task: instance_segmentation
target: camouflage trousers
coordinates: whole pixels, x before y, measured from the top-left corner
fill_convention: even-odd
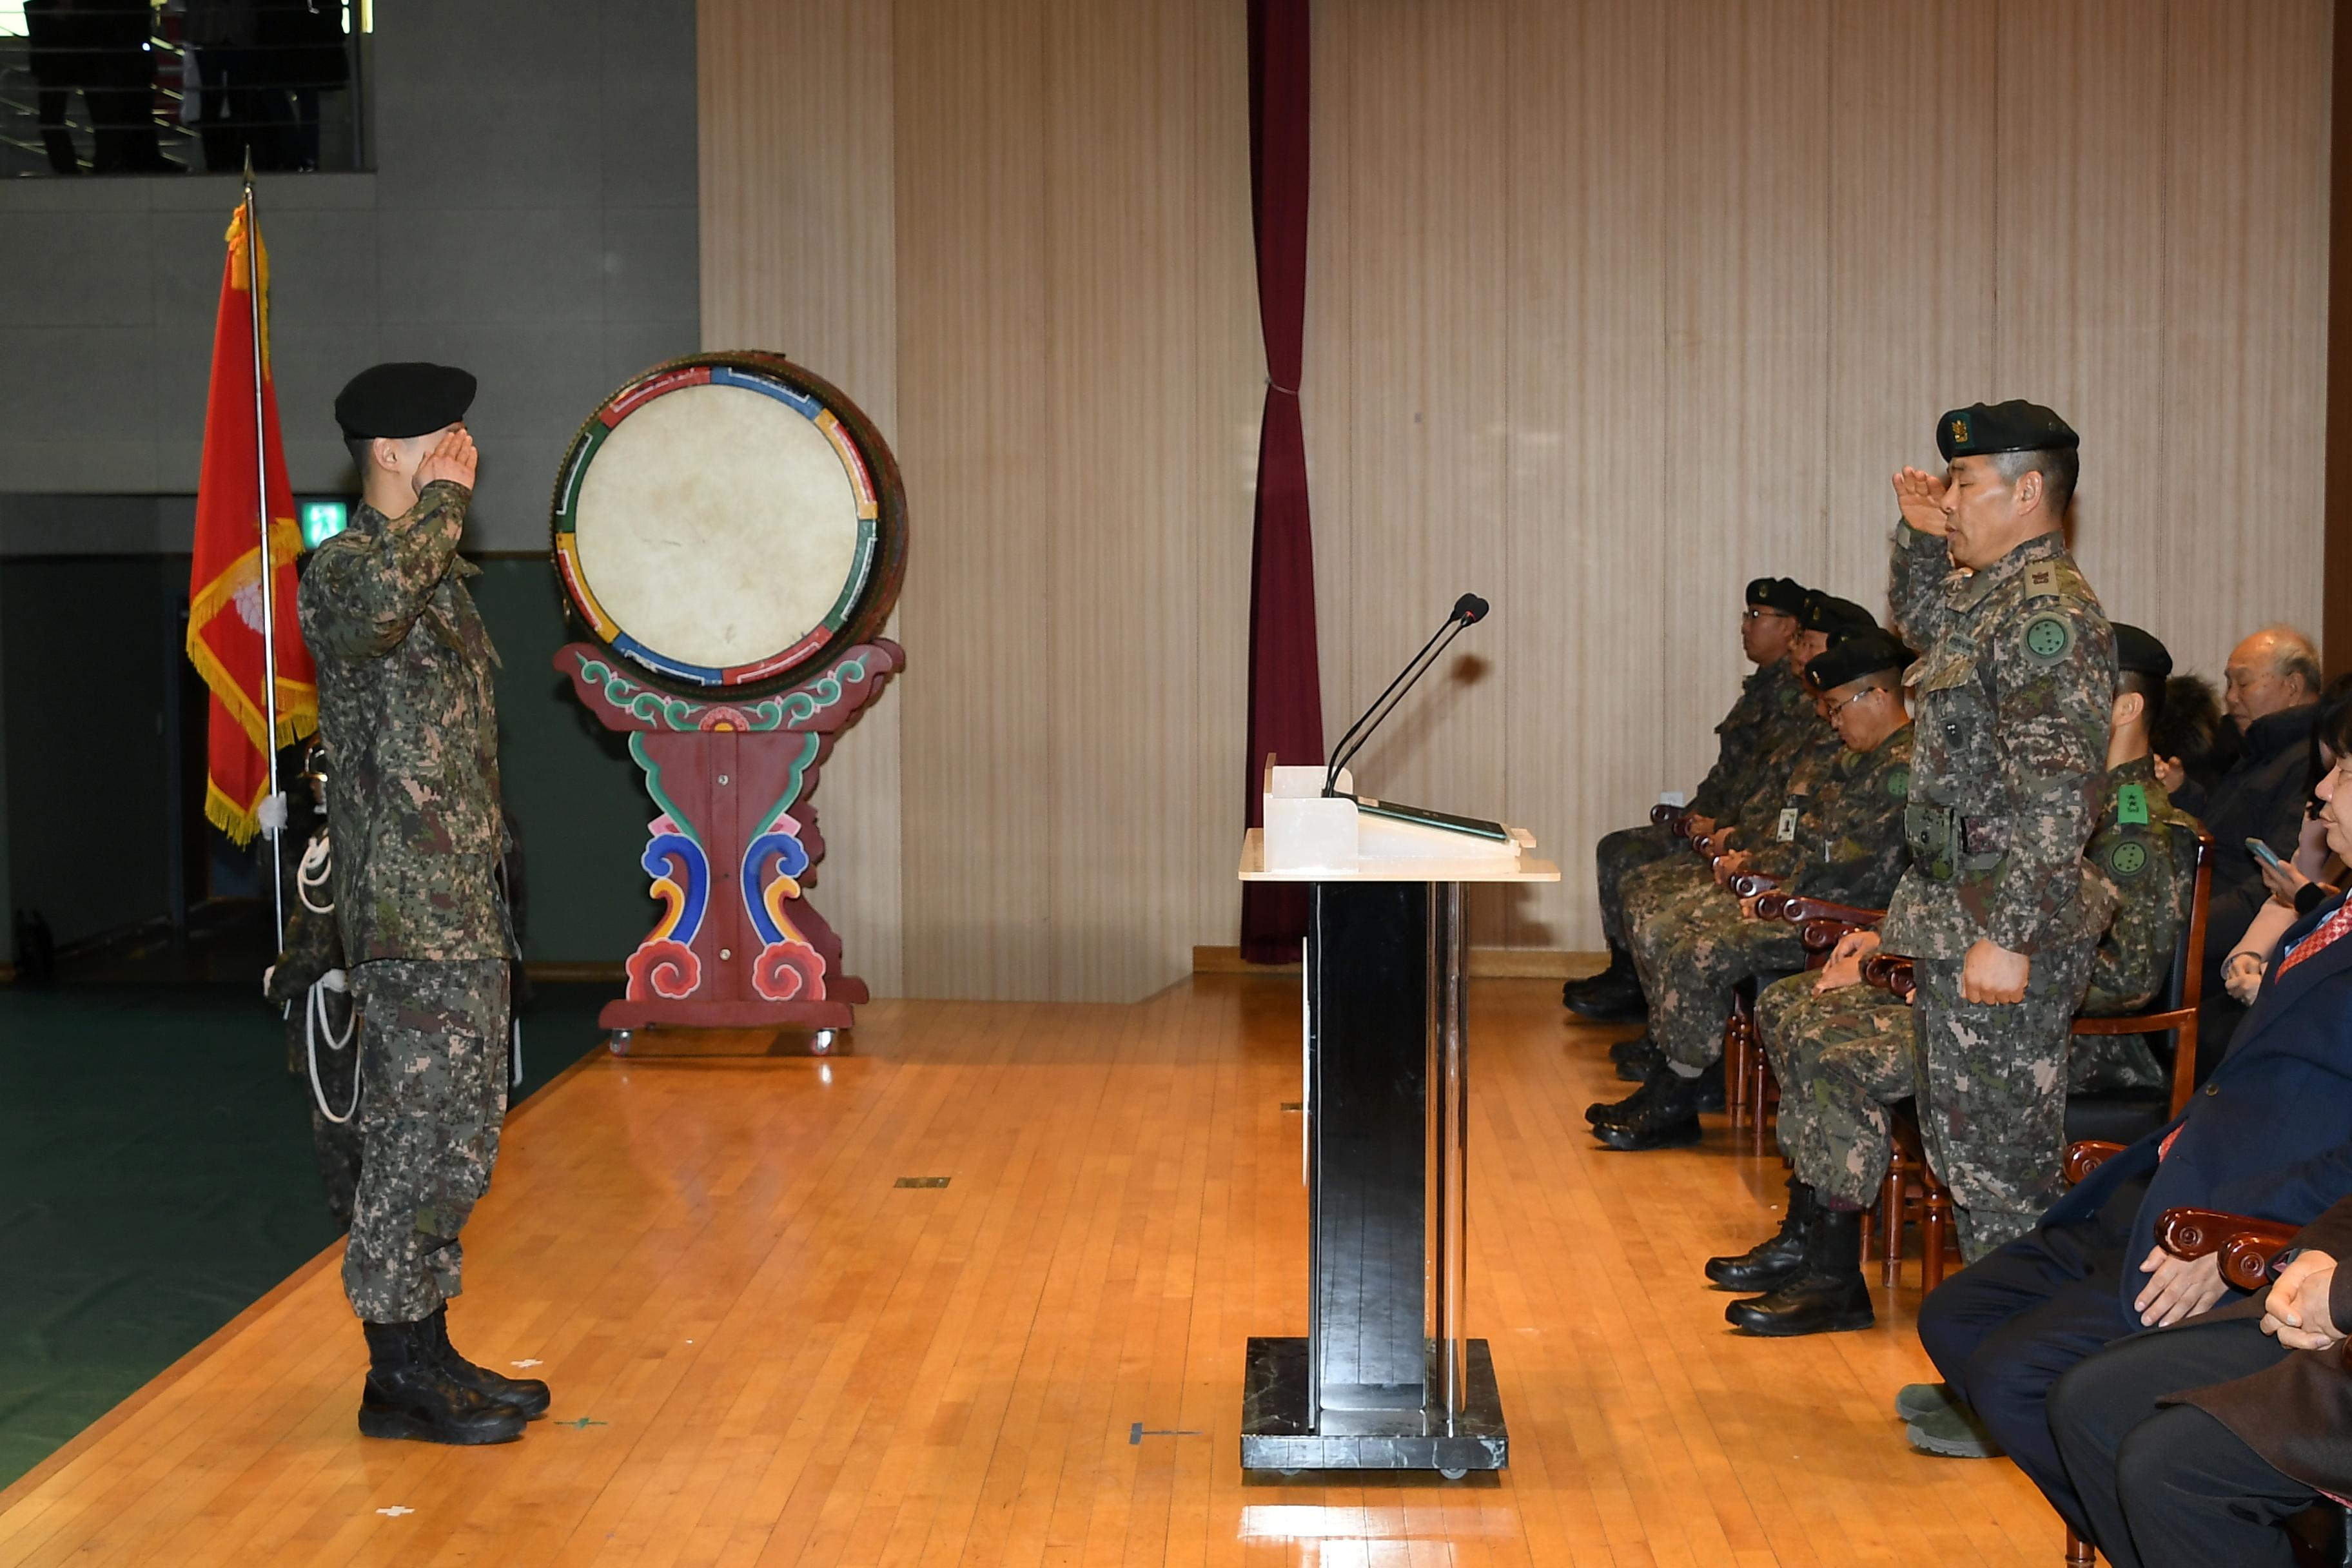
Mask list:
[[[1816,994],[1816,974],[1801,973],[1767,987],[1757,1000],[1756,1023],[1780,1089],[1777,1130],[1780,1145],[1801,1180],[1826,1197],[1864,1208],[1874,1205],[1892,1159],[1892,1105],[1916,1092],[1917,1038],[1911,1007],[1885,992],[1862,984]]]
[[[1619,938],[1631,950],[1643,926],[1654,921],[1666,906],[1706,895],[1729,896],[1714,883],[1706,861],[1686,850],[1678,848],[1666,858],[1633,868],[1621,881],[1620,908],[1623,935]]]
[[[1736,897],[1704,881],[1678,898],[1662,901],[1634,931],[1632,950],[1648,1006],[1650,1037],[1670,1061],[1687,1068],[1703,1069],[1721,1061],[1722,1035],[1736,984],[1750,976],[1775,975],[1803,968],[1806,957],[1797,929],[1781,921],[1758,921],[1744,915]]]
[[[2034,954],[2025,998],[2014,1005],[1973,1004],[1961,998],[1962,958],[1918,960],[1916,965],[1915,1023],[1921,1047],[1916,1090],[1925,1154],[1953,1196],[1963,1256],[1970,1262],[2029,1231],[2060,1194],[2071,1024],[2088,979],[2091,942],[2080,940],[2070,947]]]
[[[328,1210],[340,1230],[350,1230],[361,1162],[360,1118],[355,1112],[340,1123],[323,1114],[317,1100],[321,1093],[339,1116],[353,1107],[358,1068],[355,1032],[351,1037],[354,1044],[338,1051],[330,1041],[306,1032],[307,994],[295,1002],[288,1024],[288,1064],[310,1121],[314,1162],[321,1181]],[[338,1035],[348,1029],[349,1000],[331,993],[326,996],[327,1031]],[[316,1047],[318,1088],[314,1089],[310,1076],[310,1052]]]
[[[1595,854],[1596,868],[1602,931],[1612,949],[1627,945],[1627,925],[1623,910],[1624,881],[1630,873],[1683,850],[1682,841],[1670,837],[1664,827],[1646,826],[1611,832],[1597,843]]]
[[[373,1322],[408,1322],[425,1318],[461,1289],[461,1231],[491,1181],[507,1101],[509,971],[504,961],[388,961],[362,964],[351,973],[362,1011],[361,1171],[343,1269],[346,1294],[357,1316]]]

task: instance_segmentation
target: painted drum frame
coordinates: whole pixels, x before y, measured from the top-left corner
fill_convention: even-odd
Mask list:
[[[895,458],[875,426],[838,388],[778,353],[730,350],[673,359],[633,377],[599,405],[576,433],[558,468],[551,504],[551,557],[572,616],[596,644],[637,668],[656,686],[690,695],[719,691],[755,697],[800,684],[849,647],[874,640],[895,605],[904,577],[907,535],[904,488]],[[810,420],[841,459],[857,504],[860,536],[852,571],[828,616],[788,646],[750,662],[721,668],[674,658],[640,641],[605,612],[580,564],[576,542],[577,509],[584,479],[604,440],[631,415],[670,392],[702,385],[735,386],[775,398]]]

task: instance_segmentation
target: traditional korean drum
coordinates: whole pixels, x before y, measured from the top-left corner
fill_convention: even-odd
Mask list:
[[[835,387],[778,355],[733,352],[694,355],[645,372],[620,388],[582,426],[558,470],[552,505],[552,553],[572,609],[597,642],[643,670],[655,684],[684,692],[729,689],[748,697],[792,686],[819,674],[827,658],[878,634],[901,587],[906,546],[904,494],[896,464],[877,429]]]

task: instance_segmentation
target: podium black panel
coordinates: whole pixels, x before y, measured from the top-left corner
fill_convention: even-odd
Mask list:
[[[1311,1297],[1309,1331],[1304,1338],[1253,1338],[1245,1384],[1242,1463],[1245,1468],[1433,1468],[1452,1474],[1507,1464],[1507,1435],[1486,1343],[1465,1339],[1459,1320],[1464,1262],[1466,1084],[1461,886],[1448,882],[1339,882],[1313,884],[1305,963]]]

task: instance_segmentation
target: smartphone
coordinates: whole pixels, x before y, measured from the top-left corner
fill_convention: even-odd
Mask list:
[[[2257,859],[2269,867],[2284,871],[2286,868],[2275,852],[2262,839],[2251,837],[2243,840],[2247,848]]]

